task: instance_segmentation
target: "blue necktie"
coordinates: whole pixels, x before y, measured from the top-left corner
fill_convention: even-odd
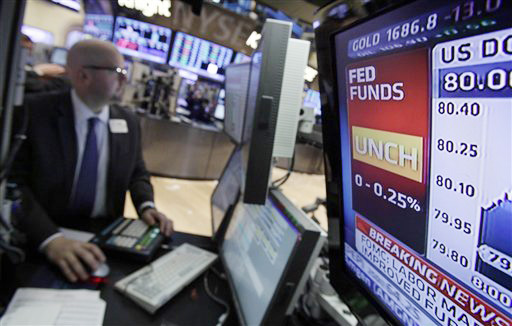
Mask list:
[[[75,188],[74,198],[71,204],[71,214],[82,217],[90,217],[92,212],[95,200],[99,156],[97,140],[95,129],[96,122],[100,122],[98,118],[88,118],[88,131],[82,158],[79,174]]]

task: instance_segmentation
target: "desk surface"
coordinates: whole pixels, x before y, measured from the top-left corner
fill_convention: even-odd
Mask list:
[[[106,283],[100,286],[101,296],[107,303],[104,325],[160,325],[164,326],[179,325],[215,325],[220,316],[226,309],[208,297],[204,289],[203,281],[204,273],[152,315],[141,308],[130,299],[114,289],[114,284],[120,279],[142,267],[144,263],[122,260],[115,257],[108,257],[108,261],[111,271]],[[47,287],[55,281],[63,281],[63,276],[40,256],[7,270],[3,277],[8,278],[9,282],[2,281],[1,292],[1,298],[5,300],[11,298],[16,287]],[[208,279],[211,291],[224,300],[228,301],[231,307],[230,315],[225,325],[239,325],[238,319],[234,310],[228,285],[225,280],[221,280],[213,273],[208,273]],[[212,251],[216,249],[210,238],[181,233],[177,232],[169,245],[176,246],[186,242],[199,246]],[[218,260],[214,265],[221,271],[222,267]],[[79,287],[88,287],[84,283]]]

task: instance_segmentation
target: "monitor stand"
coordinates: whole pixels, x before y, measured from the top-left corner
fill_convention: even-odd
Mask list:
[[[358,319],[352,313],[349,308],[339,297],[330,283],[327,269],[322,264],[322,259],[317,259],[310,275],[311,279],[311,284],[309,296],[310,300],[306,300],[306,304],[309,306],[310,310],[314,314],[315,309],[317,314],[321,314],[319,310],[320,308],[325,312],[340,325],[345,326],[356,326],[358,323]]]

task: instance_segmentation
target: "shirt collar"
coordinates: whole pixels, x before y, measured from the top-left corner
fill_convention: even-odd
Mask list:
[[[107,124],[109,119],[109,109],[108,105],[105,105],[98,114],[94,113],[79,97],[73,88],[71,91],[71,96],[73,107],[75,119],[75,123],[86,123],[88,119],[93,117],[97,118],[104,123]]]

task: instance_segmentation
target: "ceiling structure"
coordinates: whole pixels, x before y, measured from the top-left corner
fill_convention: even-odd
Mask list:
[[[270,7],[276,10],[280,10],[287,15],[304,23],[311,25],[313,24],[314,18],[317,10],[329,3],[333,2],[333,0],[256,0],[257,3]],[[313,47],[308,61],[308,65],[317,70],[316,53],[314,49],[314,42],[312,42]],[[318,78],[315,78],[309,86],[311,88],[317,90],[319,89],[318,82]]]
[[[256,2],[265,5],[274,9],[283,11],[284,13],[293,18],[298,19],[306,23],[311,24],[313,23],[315,13],[318,8],[332,1],[333,0],[256,0]]]

